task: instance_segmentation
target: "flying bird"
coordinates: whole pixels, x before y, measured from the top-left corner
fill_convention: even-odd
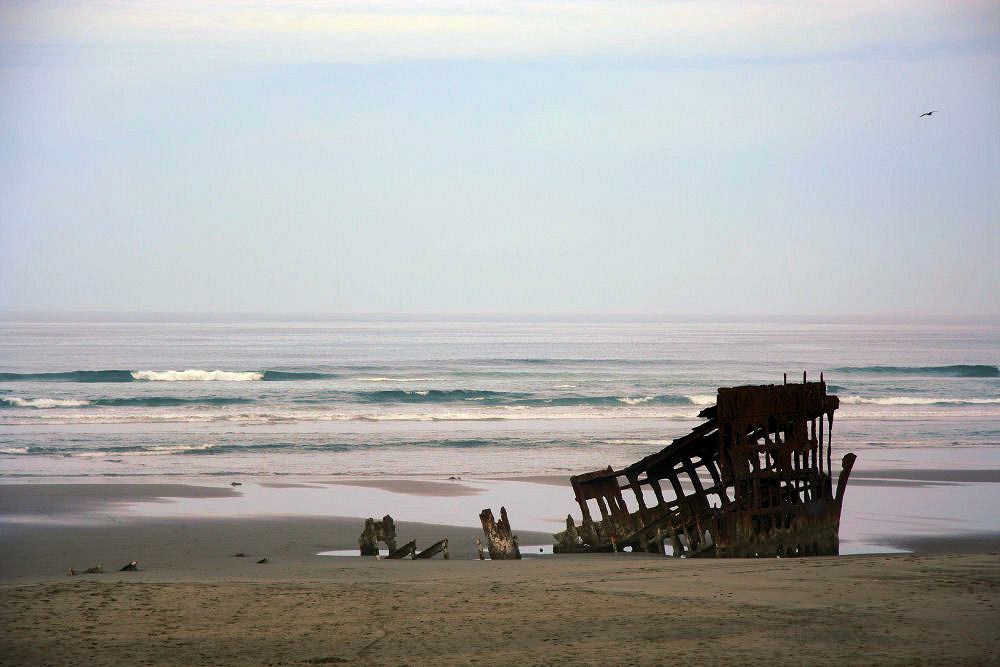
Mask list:
[[[920,117],[927,116],[931,116],[932,114],[937,112],[937,110],[931,110],[933,111],[929,111],[920,115]]]

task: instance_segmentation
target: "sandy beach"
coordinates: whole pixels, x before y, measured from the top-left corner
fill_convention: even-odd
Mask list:
[[[130,517],[119,509],[138,499],[212,498],[240,493],[232,489],[170,484],[31,484],[0,486],[0,507],[5,520],[0,538],[0,615],[4,628],[1,664],[657,664],[666,662],[756,664],[996,664],[1000,658],[1000,557],[997,553],[897,554],[778,560],[683,560],[636,554],[527,557],[511,563],[475,560],[475,528],[399,522],[398,535],[424,546],[448,536],[451,560],[395,561],[316,555],[325,550],[355,548],[361,520],[349,517],[256,517],[252,518]],[[522,545],[548,543],[548,534],[519,531]],[[82,569],[102,562],[105,574],[67,575],[69,565]],[[410,484],[408,493],[440,492],[455,495],[453,490]],[[967,548],[983,550],[995,542],[967,540]],[[139,561],[139,572],[117,571],[131,560]]]

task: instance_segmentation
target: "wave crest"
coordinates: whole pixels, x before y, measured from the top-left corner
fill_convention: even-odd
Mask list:
[[[894,396],[890,397],[863,397],[858,395],[840,396],[841,403],[848,405],[870,405],[901,406],[912,405],[916,406],[981,405],[1000,404],[1000,398],[938,398]]]
[[[177,382],[204,381],[220,381],[235,382],[258,381],[263,379],[265,374],[257,371],[244,372],[215,370],[188,369],[183,371],[170,370],[160,371],[147,370],[131,371],[132,378],[136,380]]]
[[[835,368],[834,371],[847,374],[911,375],[931,375],[953,377],[1000,377],[1000,367],[988,365],[947,365],[941,366],[905,367],[901,366],[868,366]]]
[[[27,399],[19,397],[1,397],[0,403],[5,403],[9,407],[23,407],[41,409],[46,409],[68,407],[81,407],[90,405],[90,402],[85,400],[59,399],[43,398],[31,399]]]
[[[218,397],[212,396],[187,398],[166,396],[153,396],[149,397],[117,398],[105,398],[94,400],[91,404],[95,406],[112,407],[158,407],[212,405],[218,406],[251,404],[255,402],[253,398],[230,397]]]
[[[717,400],[717,395],[709,395],[699,394],[697,395],[692,395],[687,397],[693,405],[700,406],[711,406],[716,404]]]

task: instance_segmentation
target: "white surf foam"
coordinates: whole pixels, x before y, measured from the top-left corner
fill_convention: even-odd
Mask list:
[[[215,370],[211,371],[198,369],[188,369],[183,371],[169,370],[162,371],[144,370],[130,372],[132,377],[136,380],[177,382],[175,381],[221,381],[234,382],[259,381],[264,377],[262,372],[242,372]]]
[[[202,451],[211,449],[217,446],[214,442],[198,445],[154,445],[142,450],[118,451],[111,450],[95,451],[73,452],[72,456],[78,458],[97,458],[120,457],[151,456],[173,455],[191,451]]]
[[[610,445],[647,445],[663,447],[672,444],[673,440],[667,439],[632,439],[625,438],[621,439],[608,439],[603,441]]]
[[[717,400],[716,395],[692,395],[687,397],[693,405],[706,406],[715,405]]]
[[[89,401],[83,400],[59,399],[42,398],[34,399],[28,399],[17,397],[2,397],[0,401],[8,404],[14,407],[27,407],[40,409],[44,409],[66,407],[82,407],[90,404]]]
[[[645,396],[643,397],[638,397],[634,398],[626,397],[620,397],[615,400],[619,400],[618,401],[628,405],[639,405],[653,400],[654,396]]]
[[[557,408],[542,409],[528,406],[509,406],[479,410],[467,403],[469,410],[392,411],[388,410],[368,411],[309,409],[289,409],[235,410],[223,408],[214,410],[182,411],[153,408],[141,410],[35,411],[31,414],[23,413],[0,412],[0,425],[37,424],[98,424],[229,423],[243,425],[263,425],[317,422],[400,422],[499,421],[594,420],[627,418],[642,419],[658,419],[690,421],[695,418],[694,410],[681,407],[657,409],[646,406],[622,406],[618,408],[599,407],[588,410],[564,410]]]
[[[876,397],[870,398],[857,395],[840,396],[841,403],[848,405],[870,405],[903,406],[911,405],[916,406],[924,406],[941,404],[972,405],[981,405],[1000,404],[1000,398],[941,398],[919,397]]]

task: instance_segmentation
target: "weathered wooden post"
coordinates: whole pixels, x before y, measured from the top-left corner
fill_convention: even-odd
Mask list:
[[[505,507],[501,507],[500,513],[501,517],[499,522],[495,521],[492,512],[489,508],[483,510],[480,514],[481,521],[486,538],[487,547],[492,560],[515,559],[521,559],[516,536],[512,534]]]
[[[390,515],[385,515],[379,522],[371,518],[366,519],[364,528],[359,538],[359,545],[360,555],[365,556],[378,555],[378,541],[385,542],[390,553],[396,551],[396,534],[394,521]]]
[[[390,552],[386,558],[389,559],[401,559],[408,556],[413,560],[416,556],[416,545],[415,540],[411,540],[401,547]]]
[[[415,559],[428,559],[432,558],[439,553],[443,553],[444,559],[449,559],[448,546],[448,539],[442,539],[421,552],[417,553],[412,557]]]
[[[564,532],[554,535],[555,541],[553,548],[553,553],[573,553],[586,551],[581,537],[576,529],[575,523],[571,515],[567,515],[566,522],[566,529]]]

